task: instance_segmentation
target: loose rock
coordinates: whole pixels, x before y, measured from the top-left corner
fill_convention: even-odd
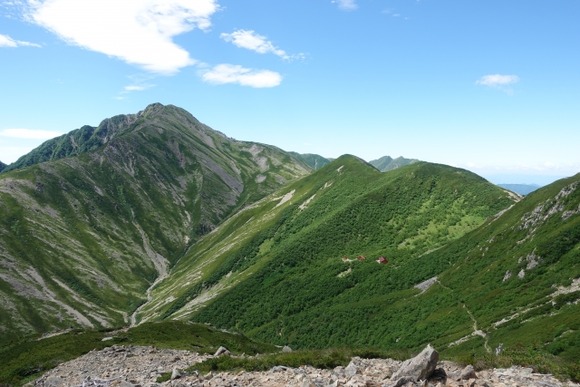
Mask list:
[[[354,357],[347,367],[337,367],[331,370],[304,366],[296,368],[277,366],[266,372],[210,372],[205,375],[187,374],[182,371],[194,363],[213,357],[190,352],[165,349],[156,349],[152,347],[115,346],[98,351],[92,351],[81,357],[60,365],[28,385],[32,386],[77,387],[86,386],[114,387],[192,386],[215,387],[246,386],[289,387],[316,386],[348,386],[355,387],[364,386],[415,387],[420,386],[481,387],[485,386],[580,387],[579,385],[570,382],[564,383],[549,375],[534,373],[532,369],[514,366],[507,369],[498,369],[477,371],[477,379],[459,380],[465,369],[454,363],[445,361],[437,363],[437,368],[428,381],[419,381],[401,377],[394,380],[389,378],[402,368],[402,362],[390,359],[363,359]],[[174,371],[178,371],[181,377],[163,382],[156,382],[160,375],[170,373],[174,376]]]
[[[477,377],[473,366],[471,365],[467,365],[462,371],[460,377],[461,380],[476,379]]]

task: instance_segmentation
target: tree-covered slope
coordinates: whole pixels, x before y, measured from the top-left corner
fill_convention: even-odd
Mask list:
[[[334,198],[336,212],[327,221],[319,222],[325,211],[320,212],[306,224],[296,227],[280,225],[277,232],[290,232],[290,236],[278,241],[275,233],[268,251],[270,257],[261,269],[230,291],[221,294],[192,316],[194,320],[205,321],[239,329],[256,337],[299,347],[356,346],[395,349],[419,348],[430,342],[448,355],[460,356],[467,360],[495,353],[504,353],[511,359],[551,356],[577,378],[579,373],[577,360],[580,356],[580,175],[565,179],[537,191],[463,236],[444,243],[436,232],[419,244],[417,237],[460,214],[452,204],[478,194],[475,213],[494,212],[482,205],[503,196],[486,184],[475,185],[467,180],[441,173],[438,166],[419,164],[388,173],[394,186],[387,184],[369,195],[383,205],[374,207],[364,194],[354,205],[341,208],[339,199]],[[406,225],[417,224],[423,213],[429,214],[414,235]],[[400,216],[405,225],[382,233]],[[426,182],[425,191],[412,184],[413,177]],[[388,264],[378,264],[374,259],[380,254],[389,259]],[[375,229],[376,242],[370,243],[368,230]],[[266,240],[256,251],[260,254],[268,244]],[[453,225],[448,222],[441,230],[453,230]],[[394,206],[387,216],[391,202],[408,204]],[[438,216],[438,209],[445,209],[446,216]],[[366,255],[366,260],[357,260],[358,255]],[[287,217],[299,219],[292,211]],[[443,199],[453,197],[452,203]]]
[[[66,153],[47,162],[40,162],[42,158],[25,168],[1,173],[0,178],[0,327],[3,339],[33,332],[44,333],[73,326],[91,327],[116,326],[129,323],[131,314],[146,298],[146,290],[156,279],[163,278],[169,269],[189,246],[238,209],[257,200],[309,171],[307,167],[277,148],[259,144],[235,141],[205,126],[184,110],[155,103],[136,115],[120,116],[104,121],[92,135],[107,131],[107,141],[95,142],[95,148],[83,148],[82,152]],[[77,135],[82,129],[67,136],[69,143],[79,143]],[[37,154],[48,146],[44,145],[31,153]]]
[[[444,255],[453,257],[456,263],[440,276],[440,288],[434,291],[448,292],[470,315],[483,334],[458,338],[457,349],[451,346],[450,351],[472,350],[477,351],[501,349],[511,351],[525,347],[543,350],[577,364],[580,353],[580,173],[571,178],[560,180],[530,194],[501,216],[488,222],[469,236],[431,255],[430,259],[441,260]],[[576,368],[577,376],[580,376],[580,369]]]
[[[0,161],[0,172],[2,172],[7,166],[7,165]]]
[[[169,278],[154,289],[152,301],[143,307],[141,318],[189,318],[243,331],[269,341],[301,347],[320,347],[361,344],[376,345],[382,340],[383,321],[369,319],[383,304],[404,294],[412,294],[414,285],[440,272],[442,267],[422,264],[424,254],[442,247],[482,224],[487,218],[513,204],[513,199],[508,193],[467,171],[436,164],[418,163],[383,174],[365,162],[352,156],[344,156],[234,216],[192,248],[175,267]],[[389,261],[385,264],[375,262],[381,255]],[[360,330],[369,323],[367,331]]]

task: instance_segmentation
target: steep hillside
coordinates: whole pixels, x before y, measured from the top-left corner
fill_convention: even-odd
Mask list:
[[[384,172],[392,170],[400,167],[414,163],[420,161],[415,159],[407,159],[403,157],[398,157],[394,159],[389,156],[384,156],[379,159],[368,162],[380,171]]]
[[[323,347],[337,345],[378,344],[381,335],[361,332],[361,324],[368,322],[369,301],[373,309],[402,292],[411,293],[413,285],[431,277],[443,268],[423,264],[422,257],[479,226],[489,217],[514,203],[509,194],[470,172],[441,165],[418,163],[383,174],[365,162],[352,156],[345,156],[237,214],[195,245],[174,268],[169,279],[160,283],[152,293],[153,299],[142,308],[139,317],[144,320],[159,318],[189,318],[243,331],[266,340],[301,347]],[[349,310],[348,315],[334,315],[332,310]],[[388,258],[387,265],[374,262],[381,256]],[[372,330],[384,328],[375,320]]]
[[[7,166],[7,165],[0,161],[0,172],[2,172]]]
[[[104,121],[94,131],[85,127],[43,145],[21,160],[32,160],[26,168],[1,173],[0,178],[0,327],[2,340],[33,332],[43,333],[71,327],[118,326],[129,322],[131,313],[146,299],[146,291],[156,279],[164,278],[168,270],[191,244],[212,230],[224,219],[242,207],[259,199],[292,180],[309,172],[306,166],[275,147],[233,140],[205,126],[184,110],[155,103],[136,115],[118,116]],[[43,162],[45,152],[51,161]]]
[[[457,338],[457,350],[482,351],[499,348],[512,351],[523,347],[542,349],[576,363],[580,356],[580,235],[580,174],[573,177],[561,180],[532,193],[500,217],[490,221],[471,235],[431,255],[429,259],[443,259],[443,255],[452,256],[457,260],[456,264],[440,276],[440,282],[433,293],[448,292],[470,316],[480,332]],[[576,368],[577,377],[580,377],[580,369]]]

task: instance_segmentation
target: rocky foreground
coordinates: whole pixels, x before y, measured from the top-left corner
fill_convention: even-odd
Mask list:
[[[540,386],[545,387],[568,386],[580,386],[571,382],[562,382],[550,375],[534,373],[531,368],[516,367],[476,371],[470,366],[463,368],[451,362],[439,361],[437,353],[430,345],[414,358],[403,362],[387,359],[369,359],[353,358],[348,366],[326,370],[305,366],[294,368],[279,366],[265,372],[229,372],[201,374],[187,374],[183,371],[194,363],[202,361],[213,356],[186,351],[134,346],[114,346],[98,351],[93,351],[81,357],[63,364],[48,372],[27,386],[84,386],[118,386],[122,387],[153,386],[288,386],[313,387],[324,386],[383,386],[390,387],[433,386]],[[160,375],[171,373],[171,379],[163,382],[157,382]]]

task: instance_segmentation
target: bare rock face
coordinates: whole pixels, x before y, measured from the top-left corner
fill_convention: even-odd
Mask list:
[[[392,375],[391,380],[396,381],[403,379],[411,381],[427,380],[431,375],[435,369],[439,360],[439,353],[429,344],[423,351],[413,358],[406,360],[396,372]]]

